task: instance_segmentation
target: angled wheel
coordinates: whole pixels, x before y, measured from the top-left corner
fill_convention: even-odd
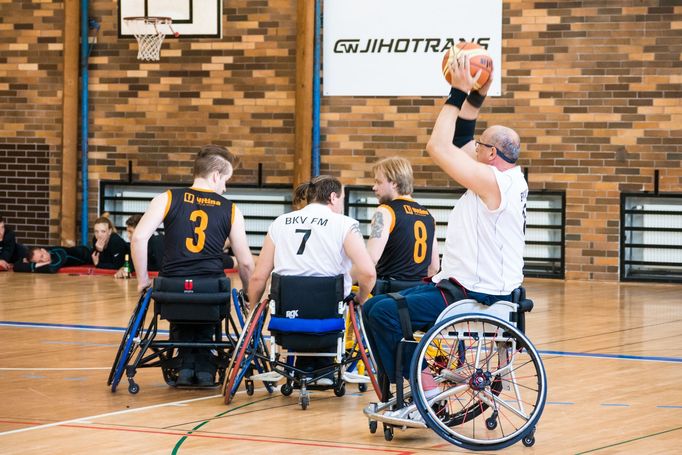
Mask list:
[[[262,337],[260,332],[267,314],[265,310],[268,306],[267,299],[258,304],[246,320],[244,328],[235,347],[234,351],[226,372],[226,379],[223,392],[225,404],[229,404],[237,390],[243,378],[251,365],[252,360],[257,354]]]
[[[107,383],[111,387],[111,391],[115,392],[119,383],[132,356],[134,351],[134,340],[138,339],[142,330],[152,292],[152,289],[148,289],[145,293],[141,295],[137,305],[129,321],[128,327],[124,333],[111,369]]]
[[[361,312],[356,310],[356,305],[352,302],[349,303],[349,312],[357,346],[359,353],[365,367],[365,374],[369,377],[379,401],[382,401],[381,390],[376,375],[376,363],[374,360],[368,344],[366,342],[364,325],[363,325]]]
[[[427,426],[448,442],[469,450],[498,450],[527,438],[541,416],[546,401],[547,381],[541,358],[528,338],[510,323],[490,315],[469,313],[453,317],[439,322],[422,338],[415,352],[411,366],[411,387],[415,403]],[[423,385],[434,381],[438,384],[437,396],[430,390],[428,399]]]

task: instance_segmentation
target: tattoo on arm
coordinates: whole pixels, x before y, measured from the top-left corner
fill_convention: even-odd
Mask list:
[[[377,211],[374,215],[371,222],[371,229],[370,238],[380,238],[383,231],[384,224],[383,215],[381,212]]]
[[[355,223],[351,226],[350,231],[351,233],[359,235],[361,238],[362,236],[362,234],[360,230],[359,225],[358,223]]]

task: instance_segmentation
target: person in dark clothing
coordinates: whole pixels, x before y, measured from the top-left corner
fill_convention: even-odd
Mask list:
[[[243,214],[233,202],[221,196],[225,191],[225,185],[232,175],[237,158],[223,147],[212,145],[203,146],[194,163],[194,182],[191,188],[172,189],[155,197],[135,229],[131,244],[138,283],[138,291],[142,292],[151,285],[148,273],[148,256],[149,240],[162,222],[165,232],[163,263],[159,275],[163,277],[194,278],[224,278],[223,251],[228,238],[239,263],[239,275],[245,291],[254,268],[254,263],[247,241]],[[180,363],[176,385],[213,386],[216,368],[209,349],[180,349],[178,354]],[[214,328],[205,324],[171,324],[171,338],[180,341],[211,341]]]
[[[78,266],[90,263],[90,249],[86,246],[77,246],[75,247],[34,247],[30,249],[26,255],[25,262],[16,262],[14,269],[15,272],[52,273],[57,273],[60,268],[68,266]]]
[[[420,279],[437,274],[440,265],[437,240],[435,234],[435,222],[428,210],[412,199],[413,183],[413,174],[410,162],[403,157],[390,157],[378,161],[373,167],[375,182],[373,189],[381,205],[377,209],[372,219],[370,236],[367,242],[367,248],[375,264],[377,272],[377,284],[373,294],[380,294],[397,291],[402,289],[391,289],[390,283],[399,281],[406,285],[410,283],[419,284]]]
[[[161,268],[163,258],[164,238],[163,234],[157,232],[153,234],[149,240],[148,255],[148,271],[159,271]],[[134,232],[137,225],[142,217],[142,214],[136,214],[129,217],[126,221],[126,231],[129,241],[133,238]],[[134,264],[130,261],[129,264],[130,270],[125,270],[125,267],[121,267],[114,276],[116,278],[127,278],[128,272],[134,271]],[[128,242],[128,248],[130,245]]]
[[[106,217],[101,217],[95,220],[94,227],[93,249],[91,256],[92,262],[96,268],[117,270],[124,266],[125,259],[125,255],[129,253],[129,246],[114,230],[112,222]]]
[[[20,261],[25,255],[25,247],[16,241],[16,237],[14,232],[10,228],[5,225],[4,219],[0,216],[0,271],[7,271],[12,269],[14,264]]]

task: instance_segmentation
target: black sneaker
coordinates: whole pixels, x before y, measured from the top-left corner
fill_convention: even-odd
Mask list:
[[[194,370],[190,369],[182,369],[178,371],[178,376],[176,382],[176,386],[188,386],[192,385],[194,376]]]
[[[208,372],[197,372],[196,374],[197,382],[197,386],[202,387],[210,387],[214,386],[215,382],[214,379],[214,375]]]

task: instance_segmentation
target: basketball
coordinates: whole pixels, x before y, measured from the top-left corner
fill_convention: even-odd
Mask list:
[[[477,90],[486,83],[489,79],[493,70],[493,61],[486,49],[476,43],[466,42],[460,42],[449,49],[444,55],[442,61],[442,72],[447,82],[451,84],[450,64],[453,58],[459,58],[465,55],[469,56],[471,76],[475,76],[480,69],[482,72],[480,77],[473,88]]]

